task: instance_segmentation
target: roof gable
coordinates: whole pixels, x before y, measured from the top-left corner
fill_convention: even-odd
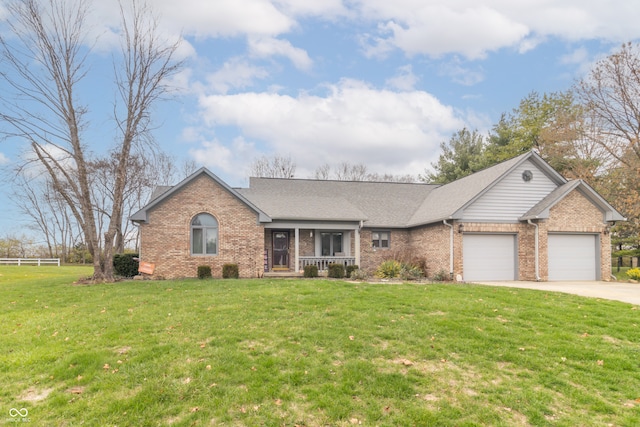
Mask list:
[[[561,184],[567,181],[534,152],[530,151],[514,158],[502,162],[495,165],[442,186],[433,191],[411,218],[409,226],[417,226],[449,219],[461,219],[465,208],[471,205],[501,181],[506,176],[524,162],[530,161],[554,182]]]
[[[549,218],[550,210],[574,190],[579,191],[592,203],[603,212],[604,217],[604,221],[626,221],[626,219],[591,187],[584,180],[572,180],[557,188],[534,206],[520,218],[521,221],[539,219],[545,219]]]
[[[514,166],[478,196],[463,206],[456,216],[465,221],[472,221],[512,222],[516,220],[559,186],[558,180],[554,176],[550,177],[545,168],[528,158]]]
[[[178,184],[172,187],[158,187],[152,194],[150,202],[144,207],[130,217],[130,220],[134,222],[148,222],[148,212],[162,203],[166,200],[171,197],[197,178],[204,175],[216,182],[220,186],[243,203],[257,214],[259,222],[272,222],[270,217],[242,195],[210,171],[203,167],[198,170]]]

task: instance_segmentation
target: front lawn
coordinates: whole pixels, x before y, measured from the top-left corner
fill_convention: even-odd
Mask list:
[[[360,425],[401,426],[518,426],[541,425],[565,426],[640,425],[640,311],[628,304],[539,291],[452,284],[357,284],[326,280],[230,280],[134,282],[87,286],[53,281],[0,282],[2,297],[0,345],[0,405],[5,423],[17,420],[9,414],[10,408],[27,409],[31,425],[130,425],[337,426]]]

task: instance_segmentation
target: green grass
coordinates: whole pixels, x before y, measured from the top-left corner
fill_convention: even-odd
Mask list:
[[[627,304],[540,291],[450,284],[356,284],[326,280],[205,280],[126,282],[94,286],[72,285],[57,278],[12,281],[5,267],[0,267],[1,290],[0,383],[0,421],[14,421],[7,415],[10,408],[28,408],[31,425],[118,425],[345,426],[354,424],[388,426],[567,426],[640,425],[640,310]]]
[[[616,278],[618,281],[625,282],[629,280],[629,278],[626,273],[630,268],[631,267],[620,267],[618,272],[618,267],[613,265],[612,269],[612,273]]]

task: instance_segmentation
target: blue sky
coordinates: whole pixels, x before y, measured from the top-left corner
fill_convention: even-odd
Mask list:
[[[589,69],[592,63],[627,42],[640,40],[640,5],[634,0],[484,0],[181,0],[152,0],[152,4],[160,18],[160,29],[169,37],[183,37],[180,54],[185,60],[185,68],[173,81],[177,91],[174,99],[160,104],[154,113],[158,128],[154,135],[161,148],[177,159],[191,159],[208,168],[234,186],[247,186],[250,162],[263,155],[289,155],[297,165],[296,178],[309,178],[321,164],[364,163],[370,172],[418,175],[439,157],[439,144],[464,126],[486,133],[504,112],[510,112],[528,93],[566,90]],[[117,1],[95,0],[90,17],[91,39],[96,38],[95,54],[90,57],[91,68],[81,96],[92,112],[87,138],[98,153],[112,143],[109,115],[113,91],[110,60],[117,46]],[[8,197],[10,190],[5,184],[0,191],[0,235],[21,232],[20,215]],[[19,162],[25,147],[21,140],[0,140],[0,163],[7,168]],[[0,17],[7,17],[0,4]]]

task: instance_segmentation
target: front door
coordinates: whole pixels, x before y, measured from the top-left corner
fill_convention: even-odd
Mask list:
[[[273,270],[282,269],[289,269],[289,233],[286,231],[274,231],[272,235],[273,255]]]

